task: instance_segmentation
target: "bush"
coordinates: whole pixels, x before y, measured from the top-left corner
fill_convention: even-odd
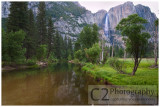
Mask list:
[[[73,59],[72,58],[71,53],[68,57],[68,59],[69,61]]]
[[[114,69],[118,72],[121,73],[125,73],[123,71],[124,63],[120,61],[116,58],[111,58],[108,60],[108,64]]]
[[[82,50],[77,50],[79,51],[76,51],[74,55],[75,59],[79,59],[77,60],[81,61],[83,60],[83,54]]]
[[[92,69],[95,67],[92,63],[86,63],[85,66]]]
[[[47,45],[40,45],[37,50],[37,55],[36,55],[38,60],[40,61],[41,60],[45,60],[47,51]]]
[[[99,57],[101,50],[98,43],[94,44],[91,48],[87,49],[85,49],[86,56],[89,61],[93,63],[96,63]]]
[[[58,62],[58,60],[55,56],[53,52],[52,52],[49,57],[49,63]]]
[[[80,62],[78,59],[74,59],[74,63],[77,64],[81,63]]]
[[[27,65],[35,65],[36,64],[36,60],[32,59],[28,59],[27,61]]]

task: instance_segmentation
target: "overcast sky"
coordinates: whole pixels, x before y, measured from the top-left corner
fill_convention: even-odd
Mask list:
[[[99,10],[103,9],[107,11],[109,11],[110,8],[124,3],[125,2],[127,1],[79,1],[79,3],[83,6],[88,10],[89,10],[93,13],[97,12]],[[159,13],[158,1],[154,1],[150,0],[150,2],[144,1],[140,1],[140,0],[138,1],[132,1],[134,5],[140,4],[150,7],[151,11],[155,13],[156,15],[157,17]]]

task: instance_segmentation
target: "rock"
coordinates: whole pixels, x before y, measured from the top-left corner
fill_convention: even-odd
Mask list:
[[[130,15],[136,13],[136,10],[132,2],[127,2],[121,5],[119,5],[110,9],[108,13],[109,15],[109,24],[110,22],[109,26],[110,24],[110,29],[114,31],[115,29],[115,28],[122,18],[125,18]]]
[[[40,61],[36,63],[38,66],[43,66],[41,67],[46,66],[49,64],[46,62],[45,62]]]

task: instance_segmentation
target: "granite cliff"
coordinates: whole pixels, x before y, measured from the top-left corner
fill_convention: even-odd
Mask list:
[[[106,14],[108,14],[109,19],[108,17],[109,22],[108,27],[110,32],[108,37],[107,37],[109,41],[107,41],[111,43],[113,42],[112,40],[114,36],[115,41],[120,44],[122,43],[122,40],[120,35],[116,34],[115,29],[116,25],[119,23],[122,18],[126,18],[129,15],[137,13],[140,17],[144,17],[143,18],[148,20],[148,22],[149,23],[145,24],[146,30],[147,31],[152,34],[153,32],[153,26],[154,22],[156,19],[157,18],[155,14],[151,12],[150,8],[139,4],[135,6],[132,2],[127,2],[125,3],[111,8],[108,12],[104,10],[101,10],[95,13],[93,13],[90,11],[86,9],[77,2],[46,2],[46,12],[47,16],[51,16],[53,21],[54,21],[54,25],[59,32],[60,32],[62,36],[68,36],[74,39],[78,36],[81,31],[86,24],[92,24],[96,23],[101,29],[102,30],[104,29],[105,23]],[[6,18],[8,17],[10,4],[9,2],[2,2],[2,18]],[[38,2],[29,2],[28,5],[28,7],[32,9],[35,15],[36,16],[38,9]]]

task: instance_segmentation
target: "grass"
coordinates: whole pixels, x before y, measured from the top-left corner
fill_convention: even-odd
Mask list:
[[[93,65],[90,63],[88,63],[84,66],[83,66],[82,70],[88,72],[95,78],[102,78],[112,84],[117,85],[158,85],[158,68],[150,68],[150,66],[154,64],[154,59],[142,59],[142,60],[134,76],[129,75],[125,74],[121,74],[119,73],[111,67],[106,63],[105,65]],[[134,64],[132,60],[133,59],[126,59],[125,62],[123,59],[119,59],[120,61],[124,61],[125,71],[128,73],[131,73],[133,69]]]

